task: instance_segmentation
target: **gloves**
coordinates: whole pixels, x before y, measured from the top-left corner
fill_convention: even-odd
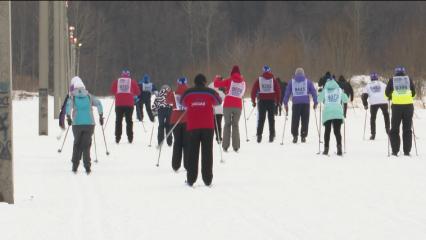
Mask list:
[[[366,111],[368,109],[368,105],[365,105],[364,108]]]
[[[255,107],[256,107],[256,102],[252,102],[252,106]]]
[[[314,103],[313,109],[316,110],[317,108],[318,103]]]
[[[72,124],[72,120],[70,116],[68,114],[67,117],[67,122],[70,127]]]
[[[288,105],[283,106],[285,107],[285,110],[287,114],[288,112]]]
[[[103,114],[100,114],[99,117],[99,122],[102,127],[104,123],[104,121]]]

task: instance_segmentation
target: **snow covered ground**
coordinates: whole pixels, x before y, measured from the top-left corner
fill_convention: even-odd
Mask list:
[[[278,117],[276,121],[277,138],[274,143],[268,143],[268,125],[264,131],[264,141],[259,145],[255,140],[255,114],[248,120],[248,143],[246,139],[243,117],[240,126],[242,145],[239,153],[224,153],[225,164],[220,163],[220,149],[215,145],[213,188],[204,187],[200,176],[193,189],[185,186],[185,170],[175,173],[171,168],[171,147],[164,146],[159,169],[155,166],[158,154],[154,146],[148,147],[151,123],[145,121],[146,134],[141,123],[135,121],[135,139],[133,144],[127,143],[125,135],[120,145],[114,144],[114,113],[110,118],[106,131],[107,143],[111,154],[106,156],[100,127],[95,128],[99,164],[93,164],[91,176],[86,176],[81,165],[77,176],[71,173],[72,134],[69,135],[62,153],[56,152],[62,142],[56,139],[59,133],[58,125],[51,110],[49,119],[49,136],[38,137],[38,98],[14,101],[14,157],[15,205],[0,204],[0,240],[21,239],[100,239],[271,239],[342,240],[358,239],[391,240],[396,239],[426,240],[426,145],[426,111],[419,109],[414,119],[419,157],[415,156],[414,146],[412,151],[413,157],[387,157],[387,144],[382,115],[378,113],[376,141],[363,140],[364,109],[348,109],[348,119],[346,125],[346,154],[343,158],[335,155],[335,142],[332,134],[330,157],[315,154],[318,150],[318,137],[315,125],[314,112],[311,112],[309,136],[305,144],[291,144],[290,119],[287,123],[284,144],[280,146],[284,117]],[[107,114],[113,99],[101,99]],[[246,103],[247,115],[251,109],[251,105]],[[51,97],[48,102],[52,111],[53,101]],[[368,120],[366,138],[370,137]],[[153,143],[157,140],[155,129]],[[96,159],[93,148],[92,160]]]

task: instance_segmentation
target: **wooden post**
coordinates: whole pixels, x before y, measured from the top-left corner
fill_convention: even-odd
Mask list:
[[[60,44],[61,38],[60,40],[61,23],[59,18],[60,16],[60,1],[53,1],[53,23],[54,45],[54,100],[54,119],[57,119],[59,116],[60,110],[63,100],[62,95],[63,97],[62,91],[65,91],[61,87],[61,82],[62,80],[60,76]]]
[[[49,15],[48,6],[48,1],[40,1],[39,4],[39,135],[48,135],[48,80],[49,66],[48,31],[48,13]]]
[[[12,147],[13,139],[12,128],[13,130],[12,117],[12,99],[11,95],[12,83],[12,65],[11,42],[11,1],[0,1],[0,27],[1,31],[0,38],[0,202],[6,202],[10,204],[14,204],[13,169],[13,149]]]

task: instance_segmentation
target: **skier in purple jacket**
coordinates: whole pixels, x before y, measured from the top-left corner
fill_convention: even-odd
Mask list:
[[[303,68],[296,68],[295,75],[288,83],[283,100],[286,112],[288,112],[288,103],[291,95],[292,97],[292,113],[291,132],[293,136],[293,143],[297,143],[299,126],[299,121],[301,121],[301,141],[306,143],[306,138],[308,134],[309,119],[310,107],[310,102],[309,93],[312,97],[314,102],[314,109],[316,109],[318,103],[317,100],[317,93],[315,88],[313,84],[310,80],[306,78]]]

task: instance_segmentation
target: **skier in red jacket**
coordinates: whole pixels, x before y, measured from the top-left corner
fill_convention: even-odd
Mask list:
[[[234,66],[232,69],[231,74],[229,78],[221,81],[217,78],[214,82],[214,87],[219,88],[223,87],[225,90],[226,98],[225,96],[223,107],[223,113],[225,121],[224,127],[222,147],[226,152],[230,146],[231,132],[232,129],[232,144],[234,151],[238,151],[240,147],[239,120],[241,115],[242,107],[242,99],[244,95],[246,88],[246,84],[241,74],[238,66]]]
[[[192,186],[197,179],[198,171],[198,162],[200,147],[201,144],[202,177],[204,182],[208,187],[211,183],[213,178],[212,166],[213,168],[213,151],[214,119],[214,113],[213,109],[215,105],[219,105],[221,102],[219,95],[213,89],[206,87],[207,80],[203,74],[199,74],[194,78],[195,87],[188,89],[183,95],[181,101],[184,107],[186,107],[187,125],[189,144],[188,148],[189,154],[187,161],[187,185]]]
[[[180,168],[182,161],[182,155],[183,157],[183,164],[185,169],[187,169],[188,145],[188,135],[186,129],[186,120],[185,109],[181,103],[181,98],[184,93],[188,88],[187,83],[187,77],[182,77],[177,80],[177,87],[175,91],[170,91],[167,96],[166,100],[168,104],[172,106],[172,111],[170,119],[170,125],[174,125],[177,124],[173,131],[174,138],[172,160],[172,167],[175,172]]]
[[[111,88],[111,93],[115,95],[115,108],[116,116],[115,131],[116,143],[119,143],[121,138],[122,132],[122,122],[124,116],[126,120],[126,131],[129,143],[132,143],[133,139],[133,125],[132,118],[134,107],[134,97],[140,95],[140,90],[136,81],[130,78],[130,70],[122,70],[121,77],[113,81]]]
[[[258,99],[258,109],[259,115],[257,129],[257,142],[260,143],[262,138],[263,129],[266,117],[266,113],[268,113],[269,135],[269,142],[273,142],[275,137],[275,124],[274,115],[276,107],[280,102],[281,96],[281,90],[279,82],[275,79],[273,75],[269,66],[265,65],[263,68],[263,74],[257,78],[251,92],[251,96],[253,107],[257,106],[256,105],[256,96]]]

